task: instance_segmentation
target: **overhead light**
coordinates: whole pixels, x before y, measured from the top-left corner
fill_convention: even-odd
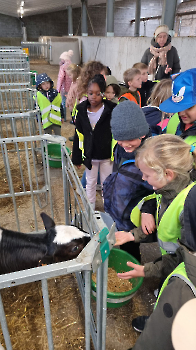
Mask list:
[[[23,17],[24,13],[24,3],[26,2],[22,1],[21,2],[20,7],[19,11],[18,11],[21,18]]]

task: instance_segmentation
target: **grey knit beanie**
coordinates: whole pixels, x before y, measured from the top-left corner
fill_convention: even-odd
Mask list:
[[[147,122],[144,114],[141,108],[135,102],[127,101],[122,102],[115,107],[112,112],[111,125],[111,129],[114,139],[118,141],[136,139],[147,135],[149,131],[149,126]]]

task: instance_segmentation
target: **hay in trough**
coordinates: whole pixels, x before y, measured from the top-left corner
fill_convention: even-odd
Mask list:
[[[108,269],[108,273],[107,290],[109,292],[113,292],[111,293],[119,292],[119,293],[128,291],[132,289],[132,284],[129,280],[125,280],[118,278],[117,273],[113,268],[109,267]],[[96,273],[93,273],[92,275],[92,279],[96,284]]]

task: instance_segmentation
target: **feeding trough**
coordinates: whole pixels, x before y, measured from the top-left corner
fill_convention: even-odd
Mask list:
[[[48,144],[48,155],[49,163],[50,167],[59,168],[62,166],[61,157],[61,145],[59,144],[52,143]],[[71,150],[67,147],[66,148],[67,150],[69,155],[71,154]]]
[[[132,285],[132,289],[128,291],[124,292],[107,292],[107,307],[112,308],[117,308],[122,306],[128,303],[130,300],[136,293],[141,286],[143,282],[143,277],[138,277],[128,280],[130,281]],[[127,262],[130,261],[134,263],[139,264],[139,262],[131,255],[125,251],[118,249],[115,248],[111,250],[109,257],[108,267],[110,267],[114,269],[117,273],[121,272],[125,272],[130,270],[130,266],[127,266]],[[96,298],[96,284],[92,279],[92,296],[95,301]]]

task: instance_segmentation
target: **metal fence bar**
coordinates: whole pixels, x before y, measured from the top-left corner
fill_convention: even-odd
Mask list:
[[[10,337],[7,324],[6,317],[4,310],[1,294],[0,292],[0,320],[3,334],[5,341],[7,349],[8,350],[12,350],[12,346]]]
[[[52,327],[51,320],[50,307],[48,291],[47,279],[42,279],[42,288],[43,300],[45,313],[46,327],[47,331],[48,343],[49,350],[54,350],[53,344]]]
[[[85,304],[84,302],[85,310],[85,338],[86,350],[90,350],[90,318],[91,300],[91,271],[86,271],[84,272],[85,276]]]
[[[52,328],[51,324],[50,305],[48,295],[47,278],[56,277],[75,272],[85,311],[85,338],[86,350],[90,350],[90,337],[91,335],[95,350],[105,350],[106,319],[107,309],[106,305],[107,291],[107,277],[108,259],[103,259],[101,255],[101,243],[99,237],[99,231],[106,226],[99,215],[93,211],[83,190],[79,179],[76,173],[65,146],[66,146],[66,141],[63,137],[48,135],[31,136],[20,138],[20,143],[24,143],[25,147],[20,146],[18,151],[26,156],[29,185],[30,185],[29,194],[32,202],[34,202],[36,194],[38,190],[33,189],[32,176],[29,161],[30,151],[33,151],[35,143],[41,143],[40,147],[44,161],[44,166],[46,169],[46,177],[48,181],[46,186],[49,193],[50,182],[49,165],[47,147],[48,142],[60,143],[61,147],[62,163],[63,187],[67,186],[67,195],[63,198],[68,198],[68,204],[66,207],[69,214],[65,213],[65,217],[69,220],[68,224],[72,224],[76,223],[91,235],[92,239],[75,260],[44,266],[0,276],[0,289],[28,283],[35,281],[42,281],[43,294],[49,350],[53,350]],[[96,323],[91,306],[91,270],[97,273],[97,293],[96,297],[97,309]],[[14,144],[19,141],[17,137],[15,138],[0,140],[0,145],[5,148],[5,156],[8,176],[10,177],[10,184],[12,184],[12,175],[9,166],[8,154],[6,152],[10,144]],[[115,230],[111,228],[107,236],[109,247],[110,250],[115,242],[114,234]],[[11,350],[8,336],[5,340],[8,350]],[[6,324],[3,324],[5,334],[9,334]],[[33,168],[36,167],[35,156],[33,159]],[[19,195],[21,193],[14,193],[13,196]],[[33,211],[34,213],[34,203],[32,203]],[[34,169],[35,175],[36,179],[36,172]],[[98,236],[95,236],[96,232]]]

